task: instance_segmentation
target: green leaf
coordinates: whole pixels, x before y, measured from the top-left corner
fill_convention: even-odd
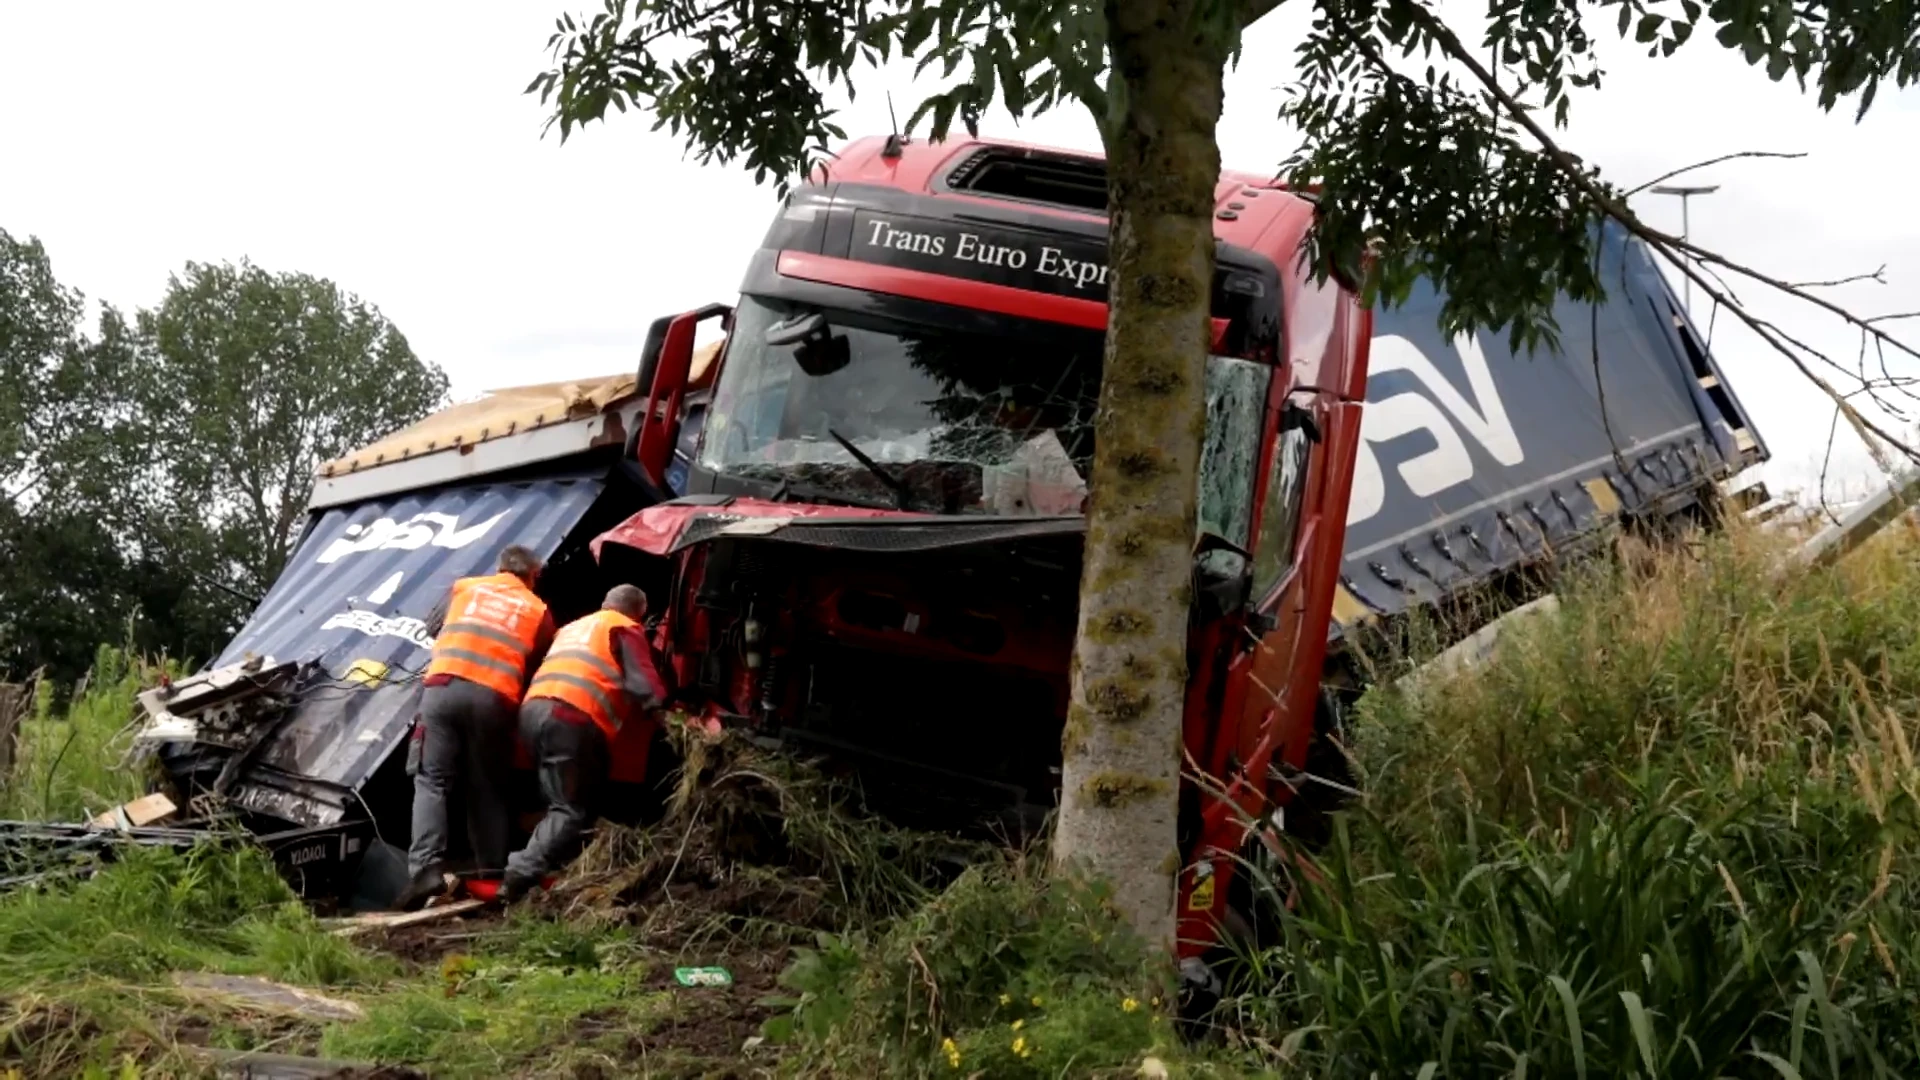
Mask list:
[[[1842,1017],[1830,999],[1823,970],[1819,962],[1810,951],[1802,949],[1795,954],[1801,962],[1808,985],[1808,990],[1820,1015],[1823,1040],[1826,1046],[1831,1076],[1841,1076],[1839,1067],[1840,1053],[1845,1037],[1845,1025]]]
[[[1585,1080],[1587,1074],[1583,1030],[1579,1019],[1578,1006],[1574,992],[1569,982],[1558,974],[1549,976],[1549,981],[1558,994],[1564,1010],[1576,1075],[1581,1080]]]
[[[1620,991],[1619,995],[1626,1008],[1630,1026],[1642,1059],[1651,1080],[1658,1080],[1659,1070],[1656,1062],[1655,1039],[1649,1017],[1638,994],[1632,991]]]
[[[1773,1054],[1762,1051],[1752,1051],[1753,1055],[1773,1067],[1778,1074],[1785,1080],[1802,1080],[1799,1070],[1790,1063]]]

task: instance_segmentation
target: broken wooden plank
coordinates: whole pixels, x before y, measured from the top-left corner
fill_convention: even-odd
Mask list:
[[[485,900],[467,899],[408,913],[382,913],[352,917],[337,922],[332,931],[336,936],[347,936],[369,930],[391,930],[444,920],[485,907]]]
[[[317,1021],[350,1021],[364,1019],[365,1013],[357,1003],[326,996],[300,988],[259,978],[200,972],[176,972],[173,979],[176,986],[194,996],[216,999],[234,1005],[290,1015]]]
[[[93,818],[89,823],[92,827],[127,829],[144,827],[163,820],[176,812],[178,808],[164,793],[153,793],[128,802]]]

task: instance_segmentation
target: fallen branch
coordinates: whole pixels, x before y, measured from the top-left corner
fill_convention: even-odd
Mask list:
[[[467,899],[408,913],[385,913],[357,916],[340,921],[331,931],[337,936],[350,936],[367,930],[392,930],[440,921],[485,907],[485,900]]]

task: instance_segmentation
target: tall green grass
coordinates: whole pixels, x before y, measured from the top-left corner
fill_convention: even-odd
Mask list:
[[[229,1018],[186,1002],[170,989],[167,976],[176,971],[207,971],[264,977],[310,986],[369,986],[391,975],[395,966],[326,932],[296,899],[263,852],[207,844],[184,854],[134,848],[93,878],[15,891],[0,900],[0,1067],[17,1066],[28,1076],[69,1076],[130,1057],[166,1070],[186,1067],[180,1030],[197,1024],[199,1041],[255,1046],[267,1038],[244,1018]],[[318,1040],[318,1024],[294,1025],[278,1035]]]
[[[1312,1077],[1817,1077],[1914,1075],[1920,1068],[1920,773],[1913,749],[1920,736],[1920,550],[1901,530],[1830,570],[1776,577],[1776,552],[1760,537],[1737,533],[1708,542],[1697,555],[1654,558],[1651,573],[1598,570],[1562,586],[1562,607],[1503,643],[1488,666],[1407,692],[1386,687],[1361,703],[1354,751],[1368,797],[1338,822],[1332,846],[1312,858],[1321,876],[1278,921],[1279,944],[1250,958],[1224,1020],[1234,1041],[1268,1063]]]
[[[145,660],[126,648],[102,645],[97,651],[94,666],[60,705],[53,687],[36,686],[33,708],[22,724],[12,774],[0,777],[0,819],[76,820],[89,813],[99,813],[144,793],[146,774],[129,761],[128,753],[137,718],[137,695],[165,674],[179,675],[178,664]]]

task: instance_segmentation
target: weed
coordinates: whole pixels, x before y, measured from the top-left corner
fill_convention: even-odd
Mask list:
[[[1503,643],[1485,667],[1444,677],[1413,692],[1386,687],[1361,702],[1355,752],[1369,795],[1335,823],[1333,843],[1316,858],[1323,885],[1298,889],[1299,907],[1278,914],[1278,945],[1250,957],[1223,1018],[1235,1043],[1298,1075],[1792,1077],[1911,1075],[1920,1065],[1919,933],[1920,773],[1914,766],[1920,654],[1910,629],[1920,617],[1920,568],[1905,537],[1874,544],[1834,568],[1779,577],[1775,551],[1761,538],[1736,530],[1697,551],[1642,560],[1640,572],[1593,567],[1560,582],[1561,607]],[[1286,896],[1293,881],[1267,880],[1269,896]]]
[[[1160,1015],[1170,989],[1149,954],[1108,909],[1104,889],[1048,879],[1043,868],[1016,856],[974,865],[938,897],[877,935],[826,935],[782,976],[787,1013],[768,1024],[769,1037],[794,1046],[790,1066],[806,1075],[864,1069],[891,1075],[1092,1076],[1130,1067],[1151,1049],[1165,1050],[1172,1039]]]
[[[137,694],[165,674],[179,675],[178,665],[164,661],[149,662],[122,648],[101,646],[92,669],[71,695],[64,710],[56,711],[53,694],[36,687],[33,710],[22,724],[12,775],[0,777],[0,818],[44,820],[77,820],[87,813],[102,811],[143,794],[146,776],[141,769],[128,766]]]

